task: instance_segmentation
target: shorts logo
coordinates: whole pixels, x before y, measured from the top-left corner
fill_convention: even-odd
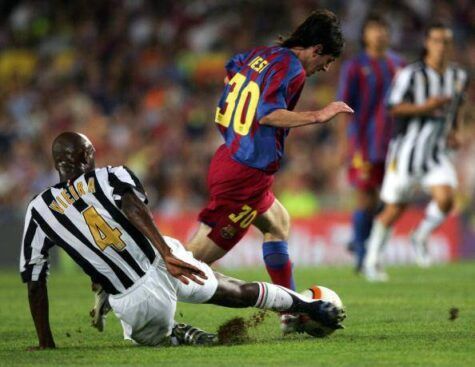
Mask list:
[[[231,225],[226,225],[228,226],[223,227],[220,232],[221,236],[225,239],[232,239],[237,233],[237,229],[235,228]]]

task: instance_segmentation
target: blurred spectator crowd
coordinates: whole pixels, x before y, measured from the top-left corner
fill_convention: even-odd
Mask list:
[[[454,57],[473,74],[475,62],[475,8],[470,0],[340,1],[216,0],[176,1],[117,0],[101,1],[5,1],[0,6],[0,219],[23,213],[24,207],[34,194],[58,180],[50,156],[51,141],[60,131],[73,130],[87,134],[97,148],[97,166],[126,164],[144,181],[154,210],[165,216],[198,210],[207,198],[206,177],[209,160],[221,140],[213,121],[216,103],[222,88],[225,61],[234,53],[256,46],[275,42],[278,36],[289,32],[317,7],[329,8],[341,16],[347,44],[342,60],[358,51],[361,24],[370,9],[386,16],[391,25],[392,47],[413,62],[420,52],[424,26],[434,18],[443,19],[453,27],[456,45]],[[310,215],[322,208],[344,209],[351,205],[345,171],[335,152],[334,123],[321,127],[307,127],[293,131],[288,140],[283,170],[278,175],[275,190],[296,217]],[[472,202],[475,195],[475,112],[469,107],[464,135],[466,143],[458,155],[465,157],[458,162],[462,185],[462,206]],[[321,107],[335,98],[340,60],[329,71],[307,82],[298,110]]]

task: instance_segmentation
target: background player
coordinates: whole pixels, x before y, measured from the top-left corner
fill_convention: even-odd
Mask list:
[[[341,52],[343,41],[339,21],[331,11],[321,10],[312,13],[287,39],[282,40],[278,46],[256,48],[246,53],[234,55],[226,65],[225,87],[216,111],[216,122],[225,142],[216,152],[211,162],[208,175],[208,186],[210,197],[207,207],[199,213],[200,228],[187,245],[196,258],[210,264],[221,258],[244,236],[251,224],[255,225],[264,235],[263,256],[267,270],[273,282],[295,290],[287,244],[290,223],[289,214],[271,191],[273,176],[278,169],[284,152],[284,143],[290,128],[327,122],[339,113],[353,113],[352,109],[342,102],[334,102],[319,111],[293,112],[303,87],[305,79],[318,71],[325,71]]]
[[[444,220],[454,205],[454,191],[457,185],[456,173],[450,158],[449,149],[459,146],[457,115],[458,103],[448,105],[451,100],[458,102],[467,85],[467,73],[456,65],[449,63],[453,38],[452,31],[440,22],[430,26],[426,32],[424,56],[422,60],[406,67],[398,74],[390,91],[388,102],[390,110],[397,120],[387,159],[387,169],[380,197],[386,205],[382,213],[376,219],[368,243],[368,252],[364,266],[364,273],[369,281],[383,281],[387,279],[386,273],[379,267],[381,251],[389,237],[389,230],[404,211],[416,185],[420,185],[430,193],[432,201],[428,204],[424,218],[415,231],[412,238],[419,264],[424,266],[429,264],[427,249],[427,238]]]
[[[20,262],[20,268],[23,281],[28,283],[28,294],[31,312],[39,338],[39,348],[54,348],[55,344],[49,323],[48,300],[46,281],[49,266],[47,260],[49,251],[53,245],[61,246],[85,272],[110,295],[109,302],[116,315],[122,322],[125,337],[145,345],[158,345],[172,333],[177,300],[193,303],[211,303],[228,307],[246,307],[251,306],[279,311],[301,312],[331,327],[338,328],[344,314],[329,303],[318,301],[306,301],[298,294],[282,287],[266,283],[246,283],[214,273],[207,265],[197,260],[175,239],[162,237],[154,224],[151,212],[146,205],[147,197],[140,182],[132,172],[124,167],[110,167],[95,169],[94,155],[95,150],[88,138],[81,134],[66,132],[58,136],[53,143],[52,150],[56,169],[59,173],[61,182],[43,191],[30,202],[26,215]],[[183,330],[175,336],[191,342],[193,338]],[[204,335],[202,331],[193,330],[193,334]]]
[[[385,97],[397,70],[403,66],[402,58],[388,50],[390,41],[388,24],[380,15],[370,15],[365,21],[362,28],[361,41],[364,49],[355,57],[345,62],[340,74],[339,90],[337,99],[344,101],[356,111],[351,118],[342,114],[339,118],[338,131],[341,156],[343,161],[349,161],[348,176],[350,182],[356,190],[356,209],[352,215],[353,235],[350,248],[356,254],[356,270],[360,271],[365,251],[365,243],[371,231],[372,223],[378,207],[379,200],[378,196],[384,173],[384,164],[390,137],[392,119],[386,108]]]

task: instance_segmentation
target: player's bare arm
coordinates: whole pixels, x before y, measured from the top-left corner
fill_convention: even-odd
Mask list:
[[[205,273],[194,266],[183,261],[175,257],[159,232],[153,220],[152,214],[149,208],[131,191],[124,194],[122,201],[122,209],[124,213],[134,226],[142,232],[149,239],[160,254],[165,262],[168,272],[186,285],[191,280],[199,284],[203,284],[202,279],[207,279]]]
[[[260,120],[260,124],[273,126],[283,128],[292,128],[314,124],[324,123],[329,121],[339,114],[352,114],[354,111],[346,103],[339,101],[331,103],[322,109],[317,111],[297,112],[281,109],[275,110]]]
[[[28,295],[30,310],[35,326],[39,342],[39,346],[27,348],[30,351],[41,349],[48,349],[55,348],[55,344],[51,330],[49,320],[49,307],[46,280],[43,279],[38,281],[31,281],[27,283],[28,291]]]
[[[460,149],[464,145],[464,141],[463,136],[464,136],[463,131],[465,120],[466,106],[465,102],[459,109],[457,114],[455,123],[453,124],[450,132],[447,137],[447,148],[454,150]]]
[[[406,103],[406,102],[393,106],[390,110],[391,114],[395,117],[420,116],[424,116],[433,114],[436,110],[443,107],[449,103],[451,99],[448,97],[432,97],[427,99],[426,103],[420,104]]]

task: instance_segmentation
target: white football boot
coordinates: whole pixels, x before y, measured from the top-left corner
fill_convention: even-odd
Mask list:
[[[382,267],[378,266],[372,266],[365,265],[362,269],[362,274],[368,282],[375,282],[373,283],[380,282],[387,282],[389,279],[389,277]]]
[[[411,242],[415,252],[415,257],[416,263],[419,267],[423,268],[427,268],[431,266],[431,260],[428,249],[427,242],[426,240],[421,240],[417,238],[416,233],[412,233],[411,238]]]

